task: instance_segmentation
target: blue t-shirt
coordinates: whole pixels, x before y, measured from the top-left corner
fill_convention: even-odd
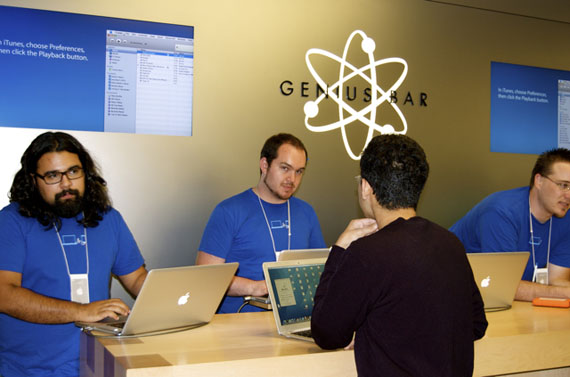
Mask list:
[[[548,246],[550,236],[550,263],[563,267],[570,267],[570,215],[562,218],[552,217],[552,230],[550,234],[550,220],[542,224],[532,216],[532,220],[534,236],[532,240],[530,235],[529,206],[529,186],[514,189],[493,193],[484,199],[469,211],[466,215],[453,225],[450,229],[463,243],[467,252],[490,252],[529,251],[531,254],[523,275],[523,280],[532,281],[534,270],[533,266],[532,243],[534,243],[535,260],[539,268],[545,267],[547,262]]]
[[[13,203],[0,210],[0,270],[14,271],[22,274],[21,286],[43,295],[64,300],[70,300],[70,284],[63,251],[54,228],[47,230],[35,219],[21,216],[18,212],[18,205]],[[143,265],[144,261],[132,235],[120,214],[112,208],[96,228],[86,228],[86,238],[83,226],[77,223],[77,219],[62,219],[62,227],[59,231],[71,274],[87,273],[86,246],[89,258],[89,296],[91,302],[109,298],[109,288],[111,273],[119,276],[129,274]],[[73,323],[61,324],[41,324],[26,322],[0,312],[0,374],[4,376],[79,376],[79,341],[80,331]]]
[[[288,214],[287,203],[279,204],[272,204],[262,200],[262,205],[268,218],[266,222],[258,197],[251,188],[241,193],[225,200],[218,204],[212,213],[204,231],[199,250],[226,260],[226,262],[239,262],[237,276],[255,280],[263,280],[262,263],[276,260],[268,224],[269,223],[277,252],[288,248],[288,227],[291,226],[291,249],[324,248],[325,244],[318,219],[314,210],[309,204],[295,197],[289,198],[291,225],[288,222]],[[243,298],[226,296],[219,310],[220,313],[235,313],[243,303]],[[241,311],[256,311],[261,309],[251,306],[246,306]]]

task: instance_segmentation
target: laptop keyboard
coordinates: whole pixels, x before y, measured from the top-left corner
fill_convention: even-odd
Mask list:
[[[123,328],[126,322],[127,317],[125,316],[119,316],[119,319],[117,320],[110,317],[107,317],[100,321],[99,322],[103,324],[109,325],[118,328]]]
[[[310,338],[312,338],[312,334],[310,329],[308,330],[304,330],[296,332],[293,332],[294,335]]]

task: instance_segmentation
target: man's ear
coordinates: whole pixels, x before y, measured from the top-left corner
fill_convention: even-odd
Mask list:
[[[361,188],[361,192],[363,199],[367,199],[371,196],[369,195],[373,195],[373,191],[371,186],[367,180],[363,178],[361,178],[361,183],[360,181]]]
[[[267,173],[267,168],[268,170],[269,165],[267,161],[266,157],[262,157],[260,160],[260,166],[261,174],[264,175]]]
[[[533,186],[535,186],[539,188],[542,186],[542,175],[538,173],[536,173],[534,177]]]

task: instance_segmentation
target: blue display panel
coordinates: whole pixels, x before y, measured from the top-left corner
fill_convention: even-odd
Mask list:
[[[491,62],[491,103],[490,126],[491,151],[496,152],[539,154],[549,149],[560,147],[570,148],[570,72],[565,71],[495,62]]]
[[[314,304],[314,296],[322,274],[324,270],[324,263],[320,264],[316,264],[292,266],[275,267],[268,270],[275,298],[277,302],[273,302],[273,310],[278,310],[280,319],[282,325],[286,325],[309,321],[311,317]]]
[[[194,48],[194,27],[187,26],[11,7],[0,6],[0,64],[2,75],[0,82],[0,126],[32,128],[179,135],[191,136],[192,132],[192,104]]]

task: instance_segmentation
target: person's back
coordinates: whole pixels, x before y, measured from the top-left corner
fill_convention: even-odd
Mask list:
[[[429,166],[422,148],[414,140],[402,135],[380,135],[371,140],[363,153],[360,164],[361,172],[358,189],[359,203],[365,218],[352,220],[332,248],[316,291],[311,321],[312,335],[318,345],[326,349],[345,347],[350,344],[355,332],[354,349],[358,376],[471,376],[473,371],[474,348],[473,341],[483,336],[487,326],[482,300],[462,244],[457,237],[447,230],[416,215],[416,209],[420,195],[428,176]]]
[[[360,271],[361,280],[355,283],[355,293],[362,285],[369,288],[363,295],[363,321],[356,326],[355,355],[360,376],[372,375],[393,376],[403,375],[422,376],[471,376],[473,367],[473,340],[483,335],[474,336],[476,330],[473,324],[473,296],[479,295],[464,250],[459,240],[445,229],[419,216],[408,220],[398,219],[374,234],[356,241],[350,247],[350,255],[340,268],[348,268],[352,265]]]

